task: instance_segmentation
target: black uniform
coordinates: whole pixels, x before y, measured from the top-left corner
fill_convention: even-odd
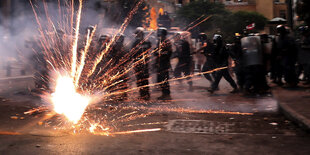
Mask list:
[[[178,60],[179,60],[174,72],[174,76],[177,78],[181,77],[182,72],[185,76],[189,76],[191,73],[192,60],[190,48],[190,43],[189,45],[188,41],[181,39],[183,40],[179,40],[179,41],[177,44],[177,54]],[[189,84],[191,88],[193,83],[191,80],[191,77],[188,77],[187,79]]]
[[[105,88],[107,92],[111,93],[116,92],[120,92],[120,94],[118,95],[114,95],[110,98],[116,100],[123,100],[127,98],[127,93],[124,91],[129,88],[128,87],[127,81],[128,83],[128,76],[126,73],[125,64],[123,64],[124,56],[126,52],[122,44],[123,43],[117,43],[113,45],[112,44],[111,50],[105,55],[104,59],[101,64],[100,70],[102,69],[104,70],[100,72],[103,73],[99,75],[104,76],[106,76],[102,79],[105,81]]]
[[[216,68],[216,56],[214,44],[210,42],[207,42],[207,46],[204,49],[203,53],[205,56],[206,57],[206,61],[204,65],[203,64],[202,72],[206,72],[212,70]],[[213,73],[209,74],[211,73],[206,73],[204,74],[205,78],[211,82],[215,81],[213,80],[215,76],[216,73],[214,71]]]
[[[161,41],[159,41],[157,46],[159,50],[155,52],[157,75],[157,82],[162,84],[160,84],[163,96],[170,96],[170,88],[168,80],[169,80],[170,59],[170,58],[172,54],[172,46],[170,41],[166,39],[167,40]]]
[[[222,77],[224,77],[224,78],[234,89],[235,91],[237,88],[237,86],[235,82],[230,75],[230,74],[227,68],[225,69],[223,69],[216,72],[214,82],[212,84],[211,88],[211,92],[215,91],[218,87],[218,85]],[[229,52],[228,51],[225,47],[219,44],[220,45],[215,46],[215,51],[217,56],[216,65],[217,63],[216,67],[227,67],[228,65]]]
[[[291,86],[296,86],[298,82],[298,80],[295,69],[295,65],[297,61],[297,50],[296,45],[294,39],[290,37],[287,35],[279,35],[281,36],[277,36],[275,42],[275,49],[276,58],[277,58],[275,63],[277,63],[281,66],[277,66],[279,79],[281,75],[281,71],[283,73],[285,81]]]
[[[137,83],[136,81],[138,87],[141,87],[139,91],[140,91],[140,96],[141,98],[146,100],[150,99],[149,87],[146,85],[149,85],[148,77],[149,79],[148,61],[149,61],[148,54],[151,49],[151,44],[149,41],[145,41],[142,43],[140,42],[142,41],[138,39],[133,43],[132,48],[133,48],[139,49],[138,50],[133,57],[134,58],[134,62],[137,63],[135,67],[134,67],[136,79],[137,79]],[[141,44],[139,47],[135,47],[140,44]]]
[[[237,82],[240,89],[243,89],[245,81],[245,77],[242,58],[242,51],[241,42],[240,40],[236,40],[232,46],[231,53],[232,54],[230,54],[235,63],[235,65],[234,70],[237,78]]]
[[[263,56],[261,42],[260,37],[256,36],[249,36],[241,39],[242,55],[242,61],[243,69],[245,77],[244,85],[245,93],[248,94],[252,92],[252,90],[255,92],[259,92],[266,89],[266,84],[264,68],[263,60]]]
[[[300,65],[302,65],[304,72],[304,76],[307,83],[310,83],[310,36],[304,36],[302,40],[301,41],[299,55],[298,53],[299,57],[299,61]]]

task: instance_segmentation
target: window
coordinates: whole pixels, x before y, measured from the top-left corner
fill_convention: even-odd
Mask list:
[[[279,16],[282,18],[286,19],[286,11],[284,10],[280,10],[279,12]]]

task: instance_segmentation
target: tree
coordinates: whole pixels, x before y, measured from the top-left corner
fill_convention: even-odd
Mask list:
[[[205,15],[205,17],[212,15],[214,17],[209,20],[205,22],[198,26],[198,28],[202,31],[208,30],[209,29],[213,29],[217,23],[214,23],[214,21],[218,21],[220,19],[224,19],[224,17],[230,14],[230,12],[226,10],[223,4],[219,3],[214,3],[207,0],[197,0],[199,1],[194,1],[186,5],[179,9],[177,13],[177,17],[178,25],[182,23],[181,27],[182,26],[186,27],[187,25],[188,24],[196,20],[203,15]]]
[[[231,20],[230,24],[227,24],[226,28],[234,31],[240,33],[246,28],[246,26],[252,23],[255,23],[255,28],[253,31],[253,32],[257,32],[264,29],[265,25],[267,22],[267,18],[266,18],[262,15],[256,12],[239,11],[232,14],[230,20],[231,18]]]
[[[305,22],[308,26],[310,23],[310,9],[309,11],[310,5],[310,1],[308,0],[299,0],[296,5],[297,5],[296,11],[299,17],[299,21],[300,20],[306,21]]]
[[[230,12],[231,11],[226,10],[224,5],[220,3],[215,3],[205,0],[199,0],[190,3],[180,9],[177,13],[177,19],[180,23],[184,23],[188,24],[193,21],[194,21],[202,15],[208,16],[211,15],[213,16],[210,19],[198,26],[200,32],[207,32],[211,33],[219,32],[224,35],[223,37],[229,40],[231,40],[234,33],[241,33],[246,26],[254,22],[256,25],[254,32],[258,32],[259,30],[263,30],[266,23],[267,23],[267,19],[262,15],[258,13],[254,12],[239,11],[234,13]],[[187,25],[180,25],[183,26]]]

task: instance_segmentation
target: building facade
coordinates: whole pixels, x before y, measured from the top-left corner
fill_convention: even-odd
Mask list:
[[[257,12],[265,16],[266,18],[270,20],[276,17],[280,17],[286,19],[287,19],[288,15],[288,9],[287,11],[288,6],[287,5],[286,0],[211,0],[214,2],[219,2],[224,4],[227,9],[233,11],[231,12],[240,11],[250,11]]]

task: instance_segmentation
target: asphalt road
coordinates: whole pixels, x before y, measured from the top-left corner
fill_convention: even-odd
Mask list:
[[[172,83],[173,100],[168,102],[160,102],[154,99],[161,94],[155,88],[152,92],[152,100],[146,103],[135,100],[137,92],[132,93],[130,101],[122,103],[100,103],[89,107],[84,115],[94,120],[111,125],[116,134],[107,135],[96,135],[86,132],[73,133],[70,128],[60,129],[65,124],[59,124],[61,116],[47,118],[49,111],[42,111],[29,115],[24,115],[25,111],[42,106],[49,106],[39,98],[26,93],[12,93],[1,100],[0,105],[0,154],[116,154],[310,154],[310,136],[289,121],[277,111],[277,103],[272,96],[253,98],[246,98],[238,94],[229,94],[230,89],[226,82],[221,83],[219,92],[211,96],[206,90],[208,84],[205,79],[194,81],[195,88],[193,92],[188,92],[186,84]],[[124,131],[140,131],[146,129],[155,129],[157,131],[133,133],[124,133]],[[115,123],[111,123],[114,118],[120,119]],[[126,108],[119,111],[119,107]],[[143,113],[148,115],[140,117]],[[131,116],[137,116],[131,120]]]

